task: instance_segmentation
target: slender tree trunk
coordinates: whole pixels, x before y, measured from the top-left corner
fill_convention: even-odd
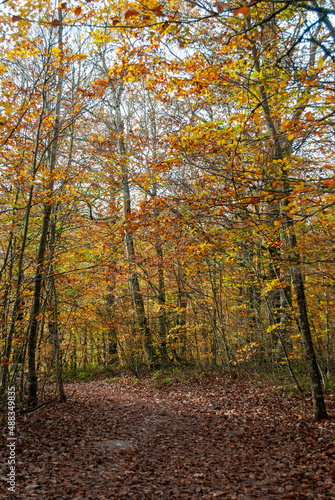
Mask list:
[[[33,407],[37,405],[37,391],[36,358],[36,346],[38,331],[42,287],[44,275],[44,266],[47,244],[47,240],[53,203],[53,199],[49,199],[44,206],[44,210],[40,240],[37,258],[37,264],[35,276],[35,282],[33,302],[31,313],[31,321],[28,342],[28,406]],[[50,172],[50,179],[48,187],[49,197],[51,197],[54,189],[54,174],[57,156],[60,122],[60,113],[63,85],[63,69],[61,63],[59,68],[54,122],[51,146],[50,164],[49,168]],[[58,31],[58,48],[62,51],[63,47],[62,42],[62,12],[59,8],[59,19],[60,23]]]
[[[164,257],[162,240],[159,234],[156,233],[154,237],[155,239],[155,248],[157,259],[158,282],[157,291],[157,302],[159,307],[158,320],[158,324],[160,343],[160,353],[163,363],[168,360],[167,345],[166,341],[167,333],[167,325],[166,300],[164,274]],[[159,208],[154,208],[154,217],[158,226],[159,226]],[[155,183],[151,194],[154,201],[157,196],[157,188]]]
[[[289,229],[289,257],[291,261],[292,269],[292,280],[297,300],[297,307],[300,329],[310,381],[313,402],[314,416],[316,420],[327,418],[327,414],[322,387],[322,380],[317,361],[314,347],[311,335],[307,309],[307,304],[303,276],[300,263],[301,261],[298,249],[297,241],[292,220],[287,215],[286,204],[286,200],[289,193],[287,185],[286,173],[283,168],[283,172],[278,174],[282,182],[283,190],[280,215],[283,222],[283,226]],[[282,144],[283,140],[278,133],[271,112],[267,94],[262,84],[259,84],[260,99],[264,114],[264,119],[272,140],[274,158],[278,160],[283,160],[285,155],[283,151]],[[253,53],[256,71],[260,72],[260,66],[257,51],[255,46],[253,46]],[[289,150],[286,155],[291,153]]]
[[[121,184],[123,203],[124,229],[125,245],[127,257],[129,273],[129,283],[139,328],[142,334],[142,342],[146,360],[148,367],[150,368],[155,356],[152,341],[151,331],[148,324],[148,320],[146,314],[137,271],[136,266],[136,260],[134,242],[130,221],[131,213],[131,205],[130,192],[126,154],[126,150],[124,138],[124,127],[121,112],[121,105],[122,83],[117,90],[115,84],[111,81],[111,85],[113,96],[114,104],[116,134],[121,166],[121,171],[122,175]]]
[[[309,374],[311,385],[311,389],[313,402],[314,414],[315,419],[319,420],[327,418],[327,412],[322,389],[322,377],[318,365],[311,335],[310,326],[308,317],[307,306],[303,276],[300,265],[300,257],[297,251],[297,243],[295,234],[292,229],[290,236],[290,240],[292,253],[290,258],[292,262],[292,279],[297,301],[297,308],[302,341],[305,353],[307,367]]]
[[[228,336],[223,324],[224,322],[222,312],[220,305],[221,301],[219,300],[218,293],[218,288],[216,284],[215,274],[212,269],[210,260],[206,256],[206,260],[211,288],[213,296],[213,307],[214,311],[212,323],[214,333],[216,338],[217,336],[216,332],[219,332],[222,340],[224,349],[226,356],[226,360],[228,371],[231,377],[236,375],[233,368],[231,362],[232,353],[230,348]],[[211,317],[212,315],[211,310],[207,310]]]
[[[166,338],[167,336],[167,321],[166,306],[165,285],[164,278],[163,255],[163,250],[162,246],[159,241],[155,246],[156,253],[158,262],[158,281],[157,300],[159,308],[158,319],[158,323],[160,342],[160,352],[163,362],[168,359]]]
[[[177,304],[178,311],[176,315],[176,325],[178,328],[177,332],[178,338],[178,342],[180,346],[178,356],[178,361],[186,361],[186,344],[187,340],[186,335],[186,311],[188,302],[188,298],[184,288],[184,282],[183,284],[184,277],[183,273],[181,269],[180,263],[178,260],[177,279],[178,292],[177,297]]]
[[[117,346],[118,344],[118,330],[117,330],[115,313],[114,309],[115,305],[115,296],[114,292],[115,288],[115,283],[107,285],[108,293],[106,297],[107,308],[108,316],[108,333],[107,331],[108,339],[108,365],[112,365],[118,362],[118,358]]]
[[[47,237],[49,226],[52,205],[45,205],[42,225],[42,229],[37,259],[37,264],[35,276],[34,298],[31,313],[31,324],[29,332],[28,345],[28,404],[31,408],[37,405],[37,380],[35,360],[36,354],[36,346],[38,331],[42,287],[43,281],[44,271],[43,267],[47,244]]]
[[[49,330],[53,341],[56,377],[56,381],[60,399],[60,402],[66,402],[66,397],[63,384],[62,373],[62,369],[60,353],[59,325],[58,318],[58,305],[56,285],[55,275],[53,263],[54,254],[56,242],[56,205],[54,208],[50,225],[50,243],[49,247],[50,257],[49,256],[50,264],[49,270],[50,278],[50,309],[51,317],[49,321]]]
[[[24,257],[27,243],[30,215],[32,205],[34,189],[33,183],[30,187],[24,219],[24,225],[22,238],[18,262],[17,279],[14,304],[13,305],[11,316],[11,321],[6,341],[5,353],[4,354],[6,360],[9,360],[12,352],[12,345],[19,311],[22,300],[21,293],[22,283],[24,275],[23,266]],[[33,163],[33,181],[36,174],[37,154],[40,130],[43,113],[43,107],[39,120]],[[8,364],[3,365],[2,378],[0,391],[0,395],[3,396],[6,387],[8,375]]]

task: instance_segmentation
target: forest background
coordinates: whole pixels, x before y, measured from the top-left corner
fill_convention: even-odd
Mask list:
[[[334,366],[334,281],[335,181],[333,156],[335,103],[334,80],[335,7],[333,0],[222,2],[176,0],[135,2],[88,1],[84,2],[2,2],[0,63],[1,83],[0,128],[1,153],[0,179],[1,396],[14,384],[22,401],[35,408],[47,381],[55,380],[60,400],[65,400],[62,375],[95,366],[113,369],[118,365],[136,375],[171,365],[217,367],[233,376],[250,366],[264,372],[287,371],[300,390],[307,375],[310,382],[316,419],[327,417],[323,394]]]

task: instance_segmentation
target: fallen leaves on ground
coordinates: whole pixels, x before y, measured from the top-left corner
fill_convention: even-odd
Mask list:
[[[234,500],[263,499],[335,499],[335,397],[329,395],[326,400],[331,416],[329,420],[317,423],[312,419],[311,401],[282,395],[264,385],[240,380],[205,380],[174,385],[164,389],[157,389],[149,380],[133,384],[127,380],[67,384],[67,393],[72,395],[66,404],[52,404],[39,409],[34,413],[17,414],[16,481],[16,493],[8,493],[5,480],[8,473],[6,450],[2,455],[0,497],[22,499],[35,498],[68,500],[97,499],[225,499]],[[3,429],[2,442],[6,446],[6,430]]]

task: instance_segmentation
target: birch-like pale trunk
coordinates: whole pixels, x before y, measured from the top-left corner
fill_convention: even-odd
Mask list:
[[[152,343],[152,337],[146,314],[137,271],[135,250],[133,234],[130,221],[131,215],[131,201],[127,160],[126,149],[124,137],[124,126],[121,111],[121,98],[122,90],[121,83],[117,90],[115,84],[111,82],[115,123],[115,132],[117,140],[118,151],[120,159],[121,175],[121,186],[123,206],[124,228],[124,239],[128,265],[129,281],[130,288],[137,319],[138,326],[142,335],[142,343],[149,370],[154,360],[154,349]]]

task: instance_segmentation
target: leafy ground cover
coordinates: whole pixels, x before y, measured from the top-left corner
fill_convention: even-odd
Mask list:
[[[17,412],[16,479],[16,493],[8,493],[6,481],[7,471],[6,428],[2,429],[1,483],[0,498],[26,499],[30,498],[73,499],[207,499],[222,498],[231,500],[266,499],[335,499],[335,398],[333,394],[326,395],[330,419],[317,423],[313,420],[311,401],[300,396],[291,396],[264,382],[209,378],[184,380],[179,383],[165,376],[161,381],[153,380],[134,381],[128,378],[70,383],[66,385],[68,400],[66,404],[53,403],[29,413]]]

